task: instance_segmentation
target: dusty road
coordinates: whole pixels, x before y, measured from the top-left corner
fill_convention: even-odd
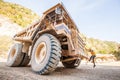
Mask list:
[[[11,68],[6,66],[4,62],[3,64],[1,61],[0,66],[0,80],[120,80],[120,62],[111,63],[97,64],[96,68],[92,68],[92,65],[91,64],[87,64],[87,65],[83,63],[77,68],[75,69],[67,69],[65,68],[60,64],[58,67],[52,74],[48,75],[40,75],[32,71],[30,67],[17,67]]]

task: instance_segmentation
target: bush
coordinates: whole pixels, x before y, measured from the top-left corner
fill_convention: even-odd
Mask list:
[[[31,10],[23,7],[17,4],[9,3],[10,2],[5,2],[1,0],[0,1],[0,14],[5,16],[9,18],[14,22],[23,27],[25,27],[29,25],[33,22],[39,19],[40,17],[35,13]]]
[[[117,59],[118,60],[120,60],[120,51],[115,51],[113,54],[113,56],[114,54]]]

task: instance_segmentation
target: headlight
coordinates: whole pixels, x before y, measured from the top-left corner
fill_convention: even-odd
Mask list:
[[[61,8],[57,7],[55,10],[55,13],[58,14],[62,14],[62,12]]]

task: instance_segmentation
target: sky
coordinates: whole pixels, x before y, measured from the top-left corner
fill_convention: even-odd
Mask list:
[[[72,18],[79,29],[79,31],[89,37],[92,37],[98,39],[110,41],[115,41],[120,43],[120,0],[3,0],[5,1],[14,3],[19,4],[25,7],[30,9],[39,15],[42,16],[42,13],[46,10],[50,8],[60,2],[62,2]]]

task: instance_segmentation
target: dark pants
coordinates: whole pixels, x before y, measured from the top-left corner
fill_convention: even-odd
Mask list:
[[[94,65],[95,68],[95,59],[96,55],[92,55],[89,60],[89,61],[93,60],[92,61]]]

